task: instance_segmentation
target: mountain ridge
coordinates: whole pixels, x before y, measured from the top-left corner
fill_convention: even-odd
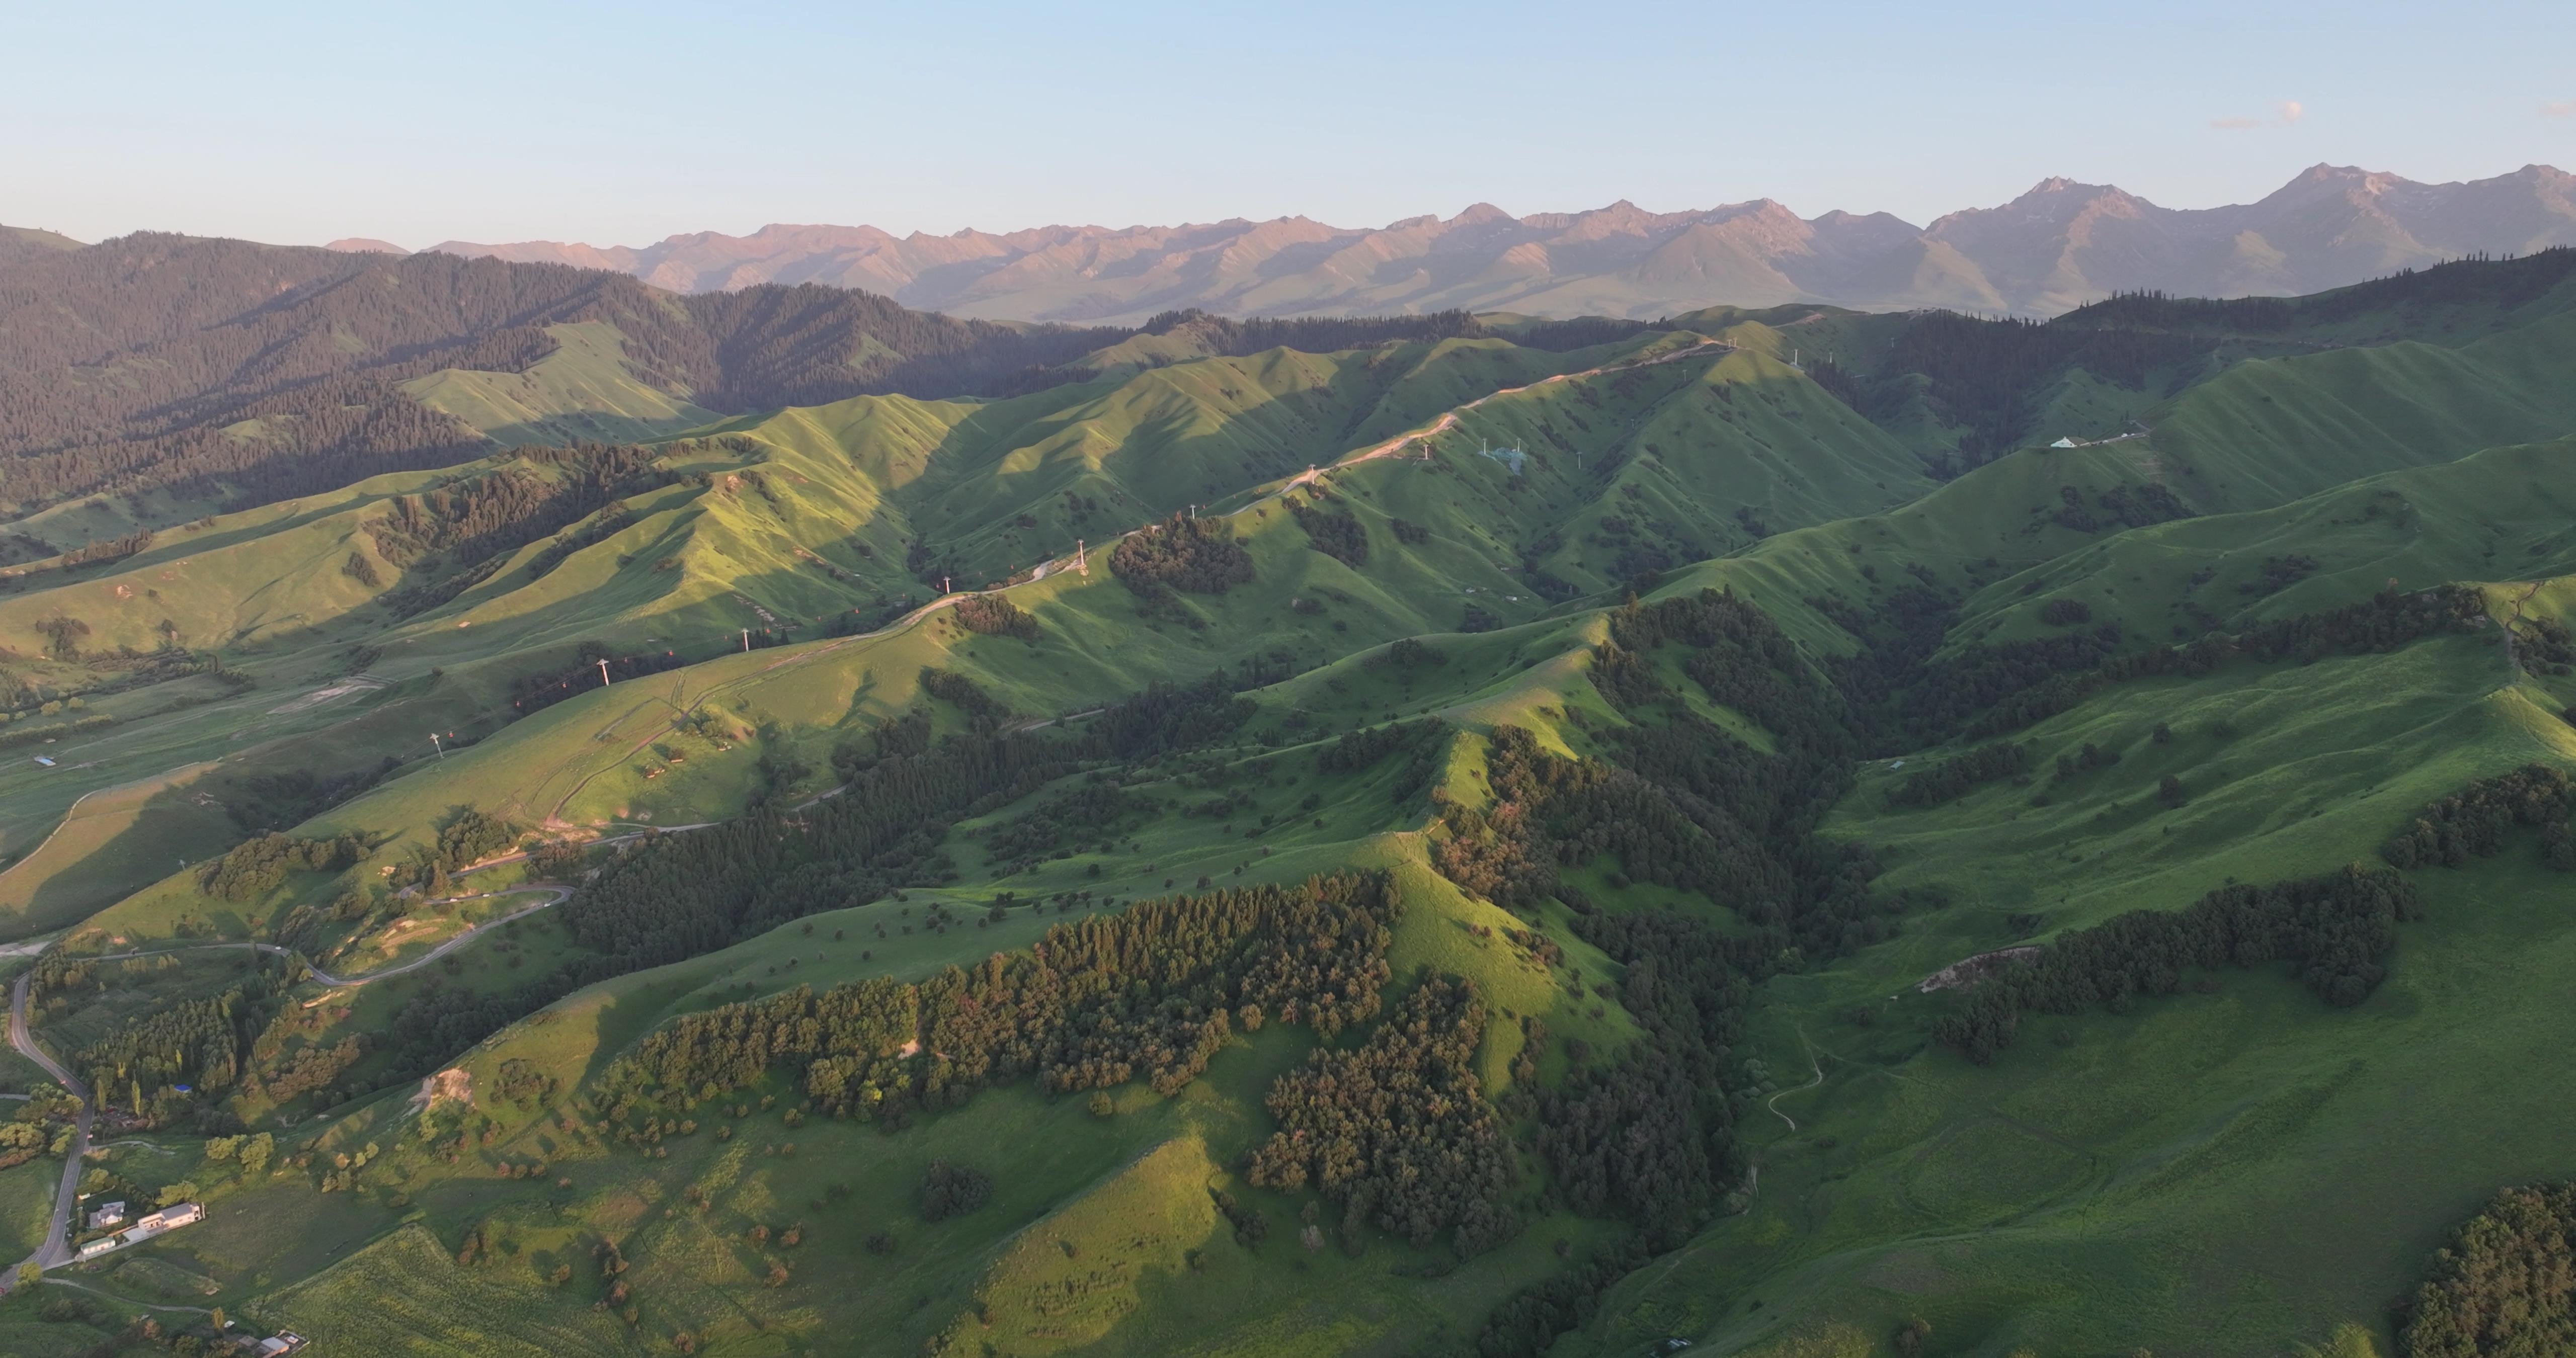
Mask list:
[[[1303,216],[1158,226],[1053,225],[1002,232],[897,235],[869,225],[771,224],[742,237],[702,230],[639,247],[559,242],[438,242],[429,251],[619,270],[675,292],[731,291],[761,283],[817,283],[882,292],[907,306],[984,319],[1129,324],[1180,307],[1251,317],[1456,310],[1647,318],[1705,306],[1815,302],[1872,310],[1940,307],[2050,316],[2122,291],[2156,290],[2198,296],[2299,295],[2456,257],[2576,244],[2576,175],[2538,164],[2484,179],[2431,184],[2380,171],[2318,163],[2254,203],[2167,209],[2114,186],[2052,176],[2005,204],[1950,212],[1919,228],[1891,214],[1832,210],[1807,219],[1769,198],[1660,214],[1623,199],[1589,211],[1514,215],[1480,201],[1447,218],[1418,214],[1375,228],[1341,228]]]

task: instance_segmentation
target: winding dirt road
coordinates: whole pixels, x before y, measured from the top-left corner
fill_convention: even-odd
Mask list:
[[[1806,1047],[1814,1072],[1813,1077],[1807,1084],[1775,1092],[1764,1104],[1774,1115],[1782,1118],[1791,1133],[1797,1131],[1799,1125],[1793,1117],[1778,1109],[1777,1104],[1779,1099],[1791,1093],[1803,1092],[1820,1086],[1824,1080],[1821,1063],[1811,1043],[1807,1043],[1801,1032],[1802,1045]]]

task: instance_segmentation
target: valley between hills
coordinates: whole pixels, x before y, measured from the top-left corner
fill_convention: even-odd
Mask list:
[[[2566,1136],[2576,857],[2576,250],[2460,260],[2298,295],[2212,300],[2125,290],[2040,321],[1791,302],[1639,315],[1470,310],[1235,319],[1187,309],[1059,323],[948,316],[816,284],[678,292],[597,268],[148,236],[0,248],[0,953],[16,999],[0,1124],[1,1353],[219,1351],[213,1312],[328,1354],[1545,1355],[2334,1355],[2544,1353],[2567,1298],[2529,1268],[2576,1231]],[[102,1202],[204,1206],[202,1221],[78,1258]]]

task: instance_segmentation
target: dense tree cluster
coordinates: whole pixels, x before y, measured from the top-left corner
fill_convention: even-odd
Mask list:
[[[882,758],[856,773],[839,796],[794,813],[766,812],[686,835],[650,836],[608,862],[590,886],[559,909],[576,939],[598,955],[583,963],[586,979],[682,960],[807,914],[864,903],[905,885],[934,885],[955,873],[940,844],[952,822],[1000,807],[1076,769],[1073,747],[1025,737],[959,736],[911,753]]]
[[[2046,323],[2008,318],[1984,319],[1937,311],[1918,314],[1895,336],[1884,366],[1890,375],[1918,375],[1929,382],[1925,390],[1934,412],[1951,424],[1965,426],[1952,470],[1974,467],[2018,445],[2026,436],[2048,382],[2073,367],[2104,380],[2137,390],[2155,371],[2200,360],[2214,345],[2211,339],[2146,328]]]
[[[2541,827],[2546,858],[2552,867],[2576,870],[2576,844],[2570,840],[2569,815],[2576,802],[2576,787],[2562,770],[2534,763],[2505,774],[2472,782],[2460,791],[2426,806],[2380,849],[2382,857],[2400,869],[2434,865],[2462,867],[2473,857],[2492,857],[2504,851],[2507,832],[2516,824]]]
[[[2508,1187],[2460,1229],[2450,1244],[2435,1254],[2428,1277],[2399,1315],[2399,1340],[2405,1358],[2538,1358],[2576,1352],[2576,1183]]]
[[[1032,1075],[1054,1093],[1107,1088],[1141,1077],[1168,1095],[1197,1077],[1235,1024],[1301,1023],[1328,1037],[1377,1013],[1396,899],[1381,876],[1342,875],[1291,887],[1261,886],[1140,902],[1116,914],[1059,922],[1026,952],[996,953],[970,970],[952,967],[916,985],[880,977],[819,992],[803,989],[683,1016],[645,1038],[603,1084],[623,1096],[666,1090],[680,1097],[712,1097],[787,1066],[816,1106],[838,1115],[877,1118],[956,1105],[987,1085]]]
[[[1863,885],[1873,870],[1864,859],[1816,841],[1812,828],[1849,783],[1853,745],[1842,704],[1759,609],[1727,592],[1701,594],[1613,613],[1611,643],[1595,650],[1594,684],[1629,716],[1632,724],[1600,733],[1608,759],[1563,760],[1543,753],[1526,731],[1497,729],[1488,756],[1492,809],[1447,811],[1450,839],[1435,849],[1435,865],[1470,889],[1508,906],[1552,891],[1555,864],[1614,854],[1624,876],[1706,893],[1761,926],[1788,929],[1800,946],[1831,953],[1883,936],[1887,922]],[[1681,668],[1714,700],[1758,723],[1774,738],[1775,752],[1761,753],[1668,697],[1646,650],[1668,644],[1682,647]]]
[[[652,466],[660,454],[632,446],[583,445],[568,449],[533,449],[522,455],[526,465],[507,465],[487,473],[466,477],[422,493],[396,496],[365,526],[379,557],[395,566],[434,570],[442,553],[466,569],[442,582],[410,585],[387,600],[405,616],[441,604],[498,569],[488,564],[524,545],[558,532],[625,495],[658,483],[668,475]],[[550,464],[558,470],[550,476],[536,469]]]
[[[469,807],[456,809],[429,844],[414,844],[408,860],[387,876],[387,884],[398,890],[415,887],[422,895],[433,898],[447,895],[451,888],[449,875],[508,849],[518,837],[518,825]]]
[[[1443,723],[1420,716],[1410,722],[1387,722],[1381,727],[1361,727],[1353,732],[1344,732],[1314,757],[1314,765],[1327,773],[1358,773],[1365,768],[1376,768],[1377,761],[1402,750],[1420,750],[1427,745],[1433,745],[1449,730]]]
[[[379,1036],[388,1055],[377,1073],[380,1080],[389,1083],[424,1076],[499,1029],[539,1009],[573,989],[580,971],[568,967],[516,991],[490,992],[432,983],[403,1005]]]
[[[1015,872],[1024,871],[1050,858],[1068,857],[1082,845],[1104,846],[1140,817],[1149,816],[1158,804],[1095,776],[1087,782],[1053,795],[1024,814],[992,829],[985,835],[989,854]]]
[[[1727,1091],[1740,1077],[1726,1059],[1741,1036],[1742,1015],[1753,986],[1782,964],[1781,929],[1728,935],[1680,913],[1659,911],[1585,912],[1576,919],[1577,934],[1623,965],[1619,1000],[1647,1036],[1637,1048],[1603,1064],[1581,1069],[1537,1098],[1541,1127],[1538,1145],[1568,1202],[1582,1210],[1614,1212],[1631,1221],[1654,1248],[1672,1248],[1694,1231],[1712,1209],[1715,1189],[1744,1173]]]
[[[86,565],[115,562],[135,555],[149,548],[157,535],[147,527],[124,535],[97,540],[63,553],[57,565],[65,571]]]
[[[253,1045],[299,966],[265,958],[250,977],[215,996],[181,1000],[138,1014],[82,1048],[71,1063],[86,1075],[101,1101],[122,1104],[139,1116],[160,1123],[197,1100],[210,1105],[243,1078]]]
[[[1012,716],[1011,710],[969,677],[954,671],[936,667],[924,667],[919,674],[920,687],[929,697],[949,704],[965,715],[979,734],[991,734]]]
[[[1143,759],[1171,751],[1197,747],[1226,738],[1250,720],[1258,710],[1255,703],[1236,696],[1237,688],[1260,687],[1277,679],[1262,674],[1248,674],[1240,685],[1217,673],[1193,685],[1177,686],[1157,681],[1142,692],[1107,707],[1087,722],[1083,729],[1121,759]]]
[[[1540,1121],[1537,1146],[1554,1176],[1554,1190],[1568,1206],[1586,1215],[1619,1217],[1634,1223],[1660,1244],[1679,1244],[1700,1222],[1713,1201],[1717,1156],[1732,1146],[1732,1127],[1722,1099],[1704,1099],[1701,1092],[1715,1085],[1696,1083],[1689,1060],[1650,1041],[1610,1062],[1571,1070],[1558,1087],[1538,1094]]]
[[[200,885],[206,893],[228,901],[245,902],[260,899],[282,884],[290,871],[341,871],[358,861],[370,848],[362,836],[346,835],[331,839],[297,839],[274,831],[246,841],[199,869]]]
[[[1492,1310],[1472,1346],[1462,1343],[1446,1349],[1424,1348],[1418,1358],[1544,1358],[1559,1336],[1587,1325],[1597,1312],[1600,1297],[1624,1277],[1647,1264],[1651,1256],[1642,1238],[1630,1233],[1608,1243],[1598,1254],[1520,1290]]]
[[[2097,495],[2098,503],[2125,527],[2138,528],[2194,516],[2188,506],[2168,487],[2159,482],[2116,486]]]
[[[1930,807],[1956,799],[1980,784],[2021,777],[2031,769],[2031,752],[2027,744],[2002,742],[1983,746],[1959,755],[1945,758],[1927,769],[1907,775],[1887,796],[1891,807]]]
[[[1434,865],[1469,890],[1514,907],[1553,893],[1576,907],[1578,932],[1624,966],[1621,1001],[1649,1035],[1644,1045],[1536,1095],[1540,1142],[1559,1192],[1582,1210],[1621,1214],[1656,1242],[1678,1242],[1711,1212],[1718,1185],[1742,1172],[1724,1091],[1734,1073],[1724,1064],[1749,987],[1795,951],[1829,955],[1885,936],[1904,899],[1873,896],[1867,857],[1819,842],[1813,828],[1849,781],[1853,741],[1842,702],[1760,610],[1728,593],[1710,592],[1614,612],[1611,642],[1595,651],[1594,682],[1632,724],[1593,733],[1604,757],[1569,761],[1544,752],[1529,733],[1508,726],[1492,732],[1487,753],[1491,808],[1448,807]],[[1636,878],[1698,891],[1730,907],[1752,927],[1732,937],[1666,911],[1599,912],[1555,880],[1556,865],[1607,855],[1619,864],[1614,883]],[[1710,698],[1761,724],[1776,750],[1764,754],[1673,701],[1652,657],[1668,649]]]
[[[612,499],[595,511],[588,520],[561,532],[528,560],[527,567],[531,579],[543,578],[575,553],[604,541],[633,524],[636,519],[623,497]],[[364,558],[353,553],[352,564],[364,565]],[[370,579],[361,583],[374,584]]]
[[[970,631],[986,635],[1005,635],[1025,640],[1035,640],[1039,630],[1036,619],[999,593],[971,595],[958,601],[951,609],[957,621]]]
[[[1253,561],[1222,520],[1176,514],[1161,523],[1124,537],[1110,553],[1110,570],[1132,591],[1151,600],[1169,590],[1214,595],[1254,579]]]
[[[2136,995],[2172,995],[2182,990],[2187,970],[2286,962],[2303,983],[2330,1005],[2351,1006],[2368,997],[2385,975],[2385,959],[2395,944],[2397,923],[2418,915],[2415,888],[2391,871],[2351,868],[2324,876],[2265,885],[2236,884],[2218,888],[2181,911],[2133,910],[2088,929],[2061,935],[2025,964],[2001,969],[1977,985],[1961,1010],[1936,1024],[1936,1037],[1982,1065],[2010,1044],[2025,1013],[2074,1014],[2100,1004],[2124,1011]]]
[[[2293,660],[2306,664],[2331,655],[2383,653],[2425,637],[2472,630],[2484,624],[2484,602],[2472,588],[2447,586],[2412,594],[2387,589],[2369,600],[2330,610],[2260,623],[2232,636],[2214,636],[2182,645],[2156,647],[2099,661],[2091,669],[2050,674],[2031,685],[2007,692],[1965,730],[1971,738],[1988,738],[2022,728],[2072,707],[2100,689],[2134,679],[2174,674],[2199,676],[2240,657],[2266,663]]]
[[[1365,528],[1356,517],[1347,511],[1309,505],[1292,498],[1287,502],[1292,514],[1307,536],[1313,549],[1355,567],[1364,565],[1368,557],[1368,538]]]
[[[920,1196],[920,1210],[924,1222],[934,1223],[978,1210],[989,1200],[992,1189],[991,1177],[981,1171],[942,1159],[932,1161],[927,1168]]]
[[[1508,1238],[1519,1226],[1502,1197],[1513,1179],[1512,1156],[1472,1066],[1487,1012],[1467,982],[1433,977],[1414,989],[1360,1047],[1348,1050],[1318,1049],[1303,1066],[1277,1078],[1264,1103],[1280,1129],[1255,1151],[1246,1177],[1255,1185],[1290,1192],[1311,1185],[1348,1214],[1423,1245],[1455,1226],[1458,1253],[1472,1256]]]

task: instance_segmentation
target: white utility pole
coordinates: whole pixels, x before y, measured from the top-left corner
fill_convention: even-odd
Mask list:
[[[611,682],[608,670],[608,662],[606,658],[602,658],[598,663],[599,668],[602,675],[603,687],[609,686]]]
[[[440,737],[438,733],[432,732],[431,737],[434,748],[437,752],[437,757],[443,761],[443,747],[440,743]]]
[[[747,653],[749,649],[748,640],[748,627],[741,629],[742,645],[743,651]]]

